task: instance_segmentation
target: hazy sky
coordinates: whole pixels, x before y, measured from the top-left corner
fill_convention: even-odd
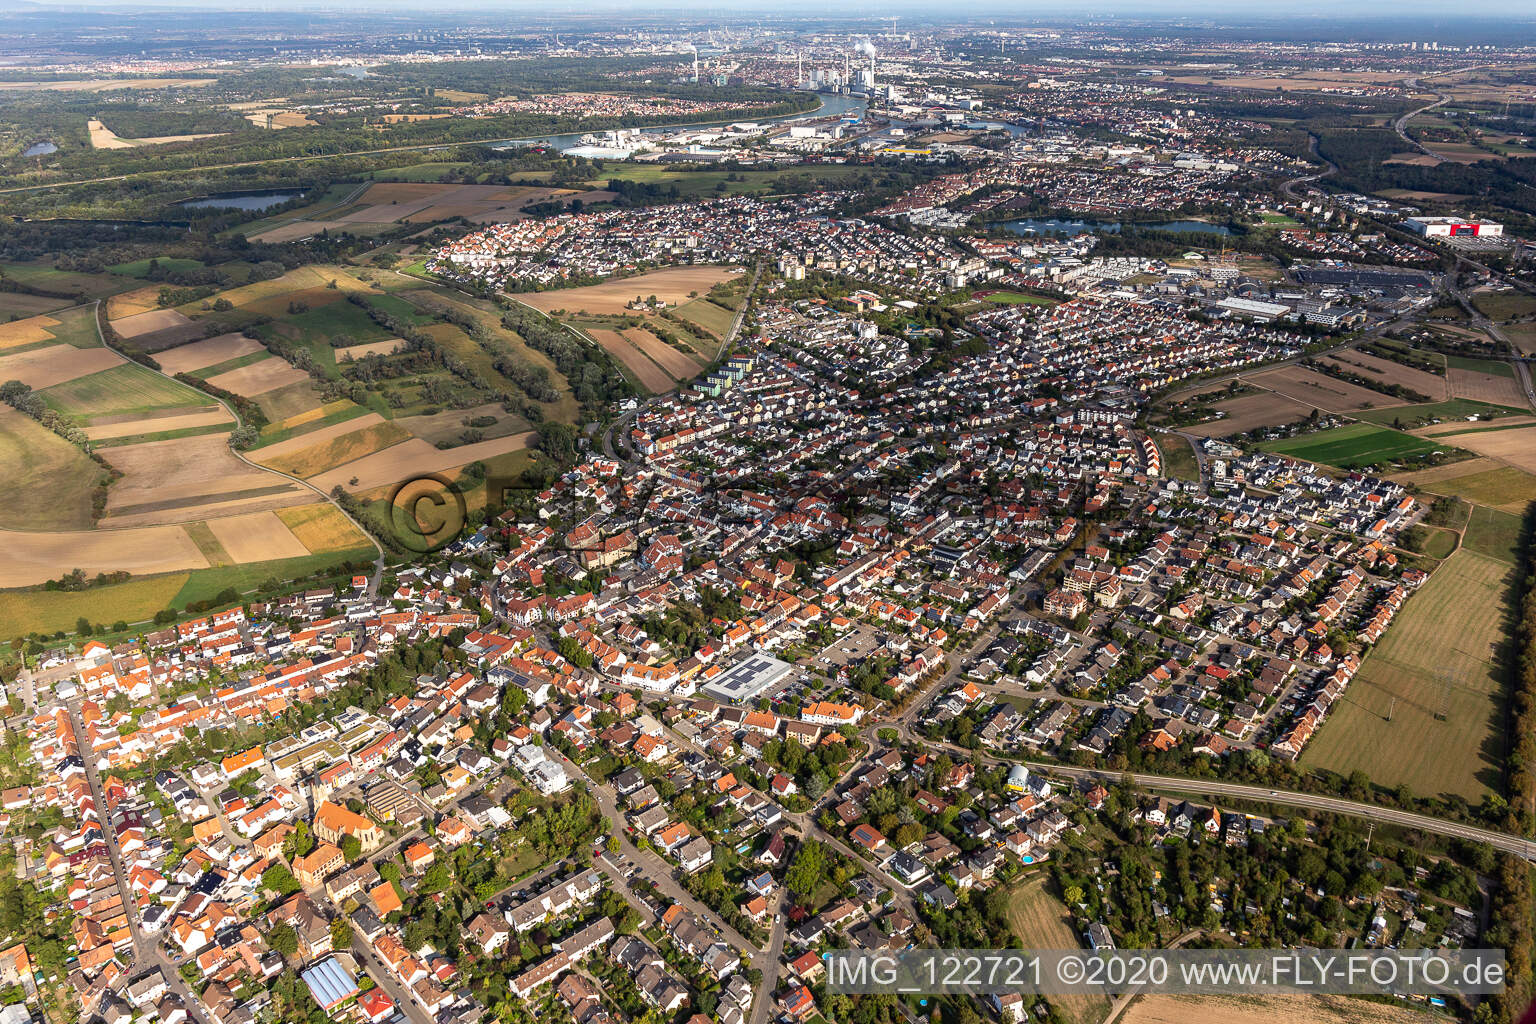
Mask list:
[[[1233,24],[1289,17],[1301,13],[1344,20],[1401,18],[1405,15],[1434,18],[1452,23],[1460,20],[1512,15],[1520,23],[1536,23],[1536,10],[1528,0],[1363,0],[1242,0],[1066,0],[970,0],[959,7],[934,0],[858,0],[829,7],[823,0],[660,0],[640,6],[632,0],[569,0],[441,0],[427,13],[419,0],[256,0],[239,6],[244,13],[266,9],[314,12],[371,9],[426,13],[428,17],[454,10],[588,13],[595,9],[625,10],[644,17],[665,10],[681,10],[725,17],[748,10],[755,15],[779,11],[788,14],[816,14],[829,17],[878,16],[888,11],[974,21],[977,17],[1020,18],[1068,14],[1082,19],[1112,13],[1152,19],[1198,15]],[[225,0],[14,0],[16,11],[32,7],[81,10],[180,6],[214,10],[229,9]]]

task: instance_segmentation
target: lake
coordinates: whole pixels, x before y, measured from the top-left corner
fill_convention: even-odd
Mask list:
[[[1002,222],[1001,226],[1015,234],[1024,235],[1034,235],[1077,234],[1087,232],[1118,233],[1123,225],[1117,222],[1048,218],[1027,218]],[[1136,223],[1130,226],[1143,230],[1202,233],[1228,237],[1233,233],[1224,225],[1186,219],[1161,222]]]
[[[54,143],[45,141],[36,143],[32,145],[22,152],[22,157],[30,157],[50,154],[58,151],[58,146]]]
[[[184,201],[178,204],[181,208],[254,211],[264,210],[302,196],[303,192],[261,192],[230,195],[213,196]]]

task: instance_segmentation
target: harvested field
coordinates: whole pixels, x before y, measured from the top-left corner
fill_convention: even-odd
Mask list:
[[[367,545],[370,541],[333,505],[326,502],[287,508],[276,511],[277,516],[310,553],[318,554],[349,549]]]
[[[588,329],[587,333],[592,337],[608,352],[620,361],[640,384],[649,391],[660,394],[672,390],[675,385],[674,380],[622,334],[618,331],[599,329]]]
[[[92,117],[88,122],[87,128],[91,145],[96,149],[120,149],[167,143],[189,141],[219,136],[226,133],[211,133],[153,137],[130,139],[120,137],[98,120]]]
[[[309,491],[277,475],[243,464],[230,452],[224,435],[213,434],[128,445],[104,450],[103,457],[124,475],[110,488],[105,526],[128,522],[163,523],[205,518],[210,503],[249,499],[253,509],[276,507],[308,501]]]
[[[536,436],[530,432],[449,449],[439,449],[418,438],[413,438],[376,453],[342,465],[309,481],[327,493],[337,485],[355,491],[390,486],[425,472],[448,472],[466,464],[529,447]]]
[[[1119,1024],[1189,1024],[1194,1021],[1204,1024],[1434,1024],[1447,1020],[1444,1016],[1403,1004],[1384,1004],[1341,995],[1267,995],[1262,996],[1216,995],[1197,996],[1157,994],[1139,997],[1119,1019]]]
[[[31,295],[18,292],[0,292],[0,318],[9,323],[14,316],[27,318],[46,313],[71,304],[71,299],[37,295]]]
[[[283,387],[308,380],[308,375],[284,360],[273,356],[269,357],[239,368],[222,373],[207,379],[209,385],[247,397],[253,397]]]
[[[107,315],[109,320],[114,321],[142,313],[159,310],[158,297],[161,285],[154,285],[138,288],[110,297],[107,301]]]
[[[1033,878],[1020,883],[1010,895],[1005,916],[1010,929],[1021,941],[1023,949],[1077,950],[1081,945],[1067,907],[1047,890],[1044,878]],[[1110,1007],[1110,1001],[1102,996],[1083,994],[1054,996],[1048,1001],[1069,1021],[1079,1024],[1099,1024]]]
[[[37,585],[79,568],[89,575],[105,572],[124,571],[141,575],[207,567],[208,563],[194,541],[181,526],[153,526],[134,529],[39,533],[0,531],[0,542],[7,552],[7,558],[0,561],[0,587],[17,587]]]
[[[107,91],[125,89],[152,89],[198,87],[214,84],[218,78],[188,78],[164,77],[158,78],[82,79],[77,80],[0,82],[0,90],[11,91]]]
[[[1312,407],[1269,392],[1247,395],[1217,403],[1212,408],[1226,412],[1227,416],[1221,419],[1185,428],[1188,433],[1209,437],[1220,437],[1261,427],[1283,425],[1306,419],[1312,411]]]
[[[234,563],[256,562],[303,556],[311,552],[271,509],[250,513],[207,520],[207,526]]]
[[[358,420],[351,420],[336,426],[353,429],[337,432],[334,427],[295,439],[311,443],[272,456],[266,449],[262,453],[261,463],[290,475],[308,478],[380,451],[411,438],[409,431],[394,422],[381,421],[357,428]],[[286,447],[291,441],[272,447]]]
[[[1524,322],[1503,327],[1503,332],[1518,352],[1523,355],[1529,355],[1536,354],[1536,323]]]
[[[337,230],[345,226],[342,222],[331,220],[298,220],[271,228],[250,237],[252,241],[271,243],[288,242],[312,237],[324,231]]]
[[[163,371],[172,375],[192,371],[263,350],[261,342],[234,333],[230,333],[165,351],[155,357]]]
[[[98,422],[85,429],[90,440],[97,441],[228,423],[232,429],[234,425],[228,414],[218,406],[195,411],[147,417],[135,414],[119,422],[106,423]],[[119,417],[105,417],[114,420]]]
[[[119,149],[134,148],[131,141],[121,139],[101,122],[94,118],[89,118],[87,124],[87,129],[91,146],[95,149]]]
[[[700,363],[689,356],[658,338],[648,330],[642,328],[626,329],[622,333],[654,362],[658,364],[672,376],[680,381],[691,379],[700,372]]]
[[[336,349],[334,354],[337,362],[359,359],[371,355],[389,355],[399,350],[403,343],[402,339],[395,338],[386,340]]]
[[[670,305],[678,305],[689,300],[690,294],[695,291],[702,295],[719,282],[739,276],[739,272],[729,267],[685,266],[652,271],[634,277],[609,280],[597,285],[516,295],[518,300],[546,312],[559,309],[597,314],[624,314],[627,306],[637,296],[646,297],[653,295]]]
[[[277,108],[264,108],[246,111],[243,116],[256,127],[277,130],[294,127],[314,126],[315,122],[306,114],[300,111]]]
[[[1357,373],[1389,385],[1399,385],[1430,396],[1435,402],[1449,398],[1446,378],[1368,353],[1355,350],[1349,350],[1321,360],[1350,372]]]
[[[1368,653],[1357,675],[1301,759],[1304,764],[1347,774],[1356,769],[1367,771],[1374,783],[1390,788],[1403,783],[1420,795],[1459,794],[1473,803],[1501,788],[1504,766],[1505,702],[1499,651],[1512,627],[1511,597],[1515,573],[1508,562],[1463,548],[1446,560],[1408,602],[1383,639]],[[1432,759],[1421,754],[1430,749],[1438,753]]]
[[[10,492],[0,511],[0,526],[27,530],[49,528],[87,529],[93,526],[92,503],[97,482],[106,474],[78,448],[20,411],[0,404],[0,477]]]
[[[1250,375],[1242,375],[1240,379],[1275,392],[1283,396],[1328,412],[1348,412],[1365,408],[1403,404],[1389,396],[1297,366],[1286,366]]]
[[[0,324],[0,351],[53,340],[54,336],[47,328],[59,325],[59,321],[51,316],[41,315]]]
[[[19,380],[38,390],[121,365],[126,361],[112,351],[105,348],[81,350],[65,344],[59,344],[0,356],[0,381]]]
[[[192,322],[176,309],[155,309],[149,311],[132,314],[112,321],[112,326],[124,339],[132,339],[173,328],[185,326]]]
[[[1442,439],[1456,446],[1536,474],[1536,425],[1506,429],[1493,429],[1473,430],[1451,435],[1441,435]]]
[[[1528,408],[1529,404],[1519,384],[1513,377],[1480,372],[1453,366],[1448,371],[1448,377],[1454,396],[1519,408]]]

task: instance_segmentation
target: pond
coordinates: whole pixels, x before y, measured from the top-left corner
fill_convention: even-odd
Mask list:
[[[20,154],[24,157],[29,157],[45,155],[57,152],[59,147],[50,141],[45,141],[32,144]]]
[[[1003,222],[1001,226],[1018,235],[1035,235],[1076,234],[1088,232],[1118,233],[1123,226],[1118,222],[1049,218],[1028,218]],[[1185,219],[1160,222],[1137,223],[1130,226],[1143,230],[1202,233],[1228,237],[1233,233],[1225,225]]]
[[[302,196],[302,192],[268,192],[248,193],[212,196],[184,201],[176,205],[189,209],[205,209],[259,211],[273,207]]]

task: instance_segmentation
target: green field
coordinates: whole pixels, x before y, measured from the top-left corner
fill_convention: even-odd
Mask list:
[[[1470,297],[1474,306],[1491,320],[1502,320],[1536,314],[1536,298],[1518,291],[1475,293]]]
[[[1438,560],[1448,557],[1455,549],[1457,545],[1457,534],[1452,530],[1427,526],[1423,528],[1429,533],[1421,553],[1427,557]]]
[[[385,169],[372,172],[367,176],[372,180],[388,182],[440,182],[447,174],[454,174],[476,166],[467,162],[443,162],[441,163],[424,163],[413,166]]]
[[[265,581],[273,579],[283,582],[298,579],[347,561],[373,561],[378,552],[371,546],[273,561],[192,570],[170,601],[170,605],[180,609],[190,602],[211,599],[226,588],[232,588],[243,594],[253,591]]]
[[[1350,415],[1358,419],[1386,426],[1399,421],[1406,429],[1436,421],[1465,420],[1474,414],[1482,418],[1528,414],[1530,410],[1523,410],[1465,399],[1454,399],[1442,402],[1353,411]]]
[[[1305,460],[1348,469],[1374,466],[1382,463],[1429,455],[1436,452],[1457,451],[1452,446],[1369,424],[1358,423],[1310,434],[1263,443],[1259,447],[1264,450]]]
[[[1522,516],[1479,505],[1473,505],[1463,538],[1463,545],[1470,550],[1498,559],[1512,565],[1517,564],[1521,540],[1524,530],[1524,520]]]
[[[1167,433],[1160,433],[1155,436],[1155,441],[1162,453],[1164,475],[1174,479],[1189,481],[1198,481],[1199,477],[1198,460],[1189,440],[1180,435]]]
[[[93,527],[92,495],[104,471],[75,446],[22,413],[0,405],[0,473],[9,493],[0,511],[0,527],[36,530],[86,529]]]
[[[982,297],[982,301],[1003,305],[1037,305],[1050,306],[1059,305],[1058,300],[1020,292],[1008,291],[997,291]]]
[[[161,257],[154,261],[145,258],[108,267],[111,272],[139,279],[147,277],[152,262],[157,262],[160,269],[169,273],[177,273],[202,268],[205,264],[199,260],[187,258]]]
[[[65,415],[85,419],[95,416],[141,412],[174,407],[207,405],[207,398],[180,383],[161,376],[133,363],[115,367],[46,388],[37,392],[50,407]]]
[[[52,633],[59,630],[73,632],[80,616],[109,626],[119,620],[134,624],[151,619],[157,611],[164,609],[187,582],[187,572],[145,577],[118,584],[114,584],[73,592],[31,590],[27,591],[11,590],[0,591],[0,622],[6,623],[5,634],[0,640],[8,642],[16,636],[36,632]]]
[[[138,286],[135,281],[114,275],[59,270],[46,263],[27,262],[0,264],[0,277],[47,291],[79,296],[83,300],[92,300],[125,291]]]
[[[1497,360],[1472,358],[1445,354],[1445,359],[1448,367],[1461,369],[1514,379],[1515,375],[1514,367],[1509,363]]]
[[[1450,557],[1406,604],[1382,641],[1367,656],[1357,676],[1334,707],[1332,714],[1302,756],[1303,765],[1345,773],[1361,769],[1380,787],[1406,785],[1420,795],[1458,794],[1475,803],[1488,793],[1501,792],[1504,768],[1505,698],[1501,657],[1511,628],[1514,573],[1509,563],[1465,548]]]
[[[730,329],[736,315],[734,311],[725,309],[706,298],[701,297],[684,303],[675,310],[676,314],[686,320],[702,328],[717,339],[723,339]]]
[[[1492,469],[1486,469],[1424,482],[1419,485],[1426,491],[1463,498],[1470,502],[1511,512],[1523,511],[1525,506],[1536,500],[1536,477],[1513,467],[1499,466]]]

